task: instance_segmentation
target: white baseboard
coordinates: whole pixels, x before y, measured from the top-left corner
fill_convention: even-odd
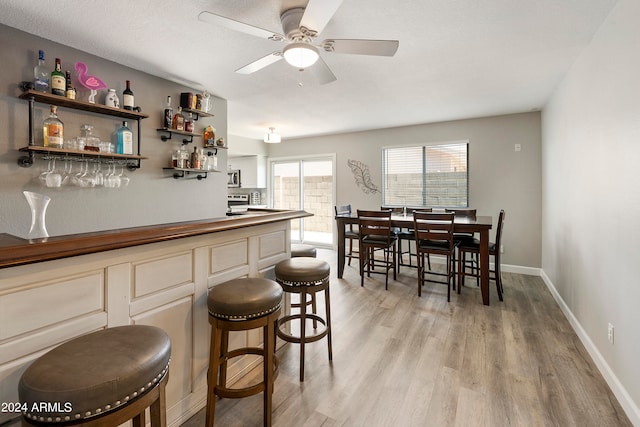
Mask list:
[[[540,270],[540,275],[581,341],[594,361],[600,372],[623,408],[626,414],[634,426],[640,426],[640,410],[627,391],[590,338],[570,309],[564,301],[549,278],[543,270]]]

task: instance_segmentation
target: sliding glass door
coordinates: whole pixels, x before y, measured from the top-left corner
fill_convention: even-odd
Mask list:
[[[332,242],[334,191],[334,158],[329,156],[298,159],[271,160],[271,205],[277,209],[305,210],[314,216],[292,221],[292,241],[330,246]]]

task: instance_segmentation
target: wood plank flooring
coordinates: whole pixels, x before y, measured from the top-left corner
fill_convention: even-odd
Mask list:
[[[426,283],[421,299],[417,295],[416,269],[403,267],[397,281],[390,279],[388,292],[384,290],[384,276],[376,275],[366,279],[362,289],[356,264],[345,268],[344,279],[336,279],[336,256],[334,251],[319,250],[317,255],[332,265],[331,297],[333,332],[333,364],[328,361],[326,339],[306,346],[305,382],[299,382],[299,347],[290,343],[279,350],[280,372],[275,384],[273,403],[273,421],[275,427],[392,426],[599,426],[631,426],[630,422],[540,277],[504,273],[504,303],[498,300],[494,285],[491,281],[491,307],[482,306],[480,291],[470,279],[460,295],[452,294],[451,303],[446,303],[446,286]],[[262,394],[247,398],[218,400],[215,426],[242,427],[262,425]],[[204,427],[204,412],[200,411],[182,427]],[[251,381],[262,374],[256,368],[246,381]]]

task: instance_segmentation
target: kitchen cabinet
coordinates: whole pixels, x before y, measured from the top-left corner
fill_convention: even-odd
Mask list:
[[[228,168],[234,170],[240,170],[240,175],[241,179],[240,184],[242,188],[266,188],[267,177],[266,156],[243,156],[241,157],[237,157],[229,158]]]

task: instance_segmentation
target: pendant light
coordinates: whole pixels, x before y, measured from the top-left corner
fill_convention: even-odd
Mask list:
[[[269,128],[270,132],[264,134],[264,139],[263,139],[265,143],[280,143],[281,141],[281,136],[278,134],[274,133],[275,127],[271,127]]]

